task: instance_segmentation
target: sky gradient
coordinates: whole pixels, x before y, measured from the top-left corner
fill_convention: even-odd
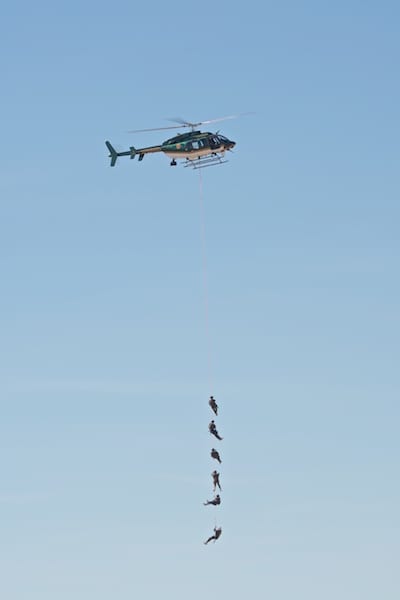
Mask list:
[[[0,596],[12,600],[202,599],[208,594],[222,598],[264,600],[398,600],[400,594],[399,559],[399,351],[400,341],[399,228],[399,6],[397,2],[344,1],[256,2],[148,3],[72,1],[60,4],[11,2],[1,10],[2,132],[0,171],[0,512]],[[111,170],[104,142],[107,138],[119,149],[161,143],[170,133],[128,134],[128,130],[169,125],[165,119],[177,116],[196,121],[249,111],[256,113],[215,125],[237,145],[227,164],[202,172],[209,307],[209,339],[205,325],[199,173],[171,167],[165,155],[146,156],[142,163],[124,158]],[[218,518],[224,533],[216,545],[203,546],[214,525],[214,512],[201,504],[212,495],[208,396],[213,392],[220,406],[222,504]],[[211,381],[207,358],[211,346]]]

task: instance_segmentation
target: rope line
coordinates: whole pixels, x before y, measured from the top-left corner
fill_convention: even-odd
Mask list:
[[[209,297],[208,274],[207,262],[206,241],[206,232],[205,213],[203,188],[202,169],[199,169],[199,190],[200,212],[200,219],[202,254],[203,280],[204,317],[205,319],[206,346],[207,358],[207,370],[210,395],[213,394],[213,388],[212,349],[210,329],[209,318]]]
[[[207,374],[209,389],[209,396],[213,396],[213,363],[212,344],[210,328],[209,305],[209,288],[208,275],[207,252],[206,243],[207,239],[206,234],[206,227],[205,208],[203,186],[202,169],[199,169],[199,193],[200,215],[200,226],[202,262],[203,295],[204,307],[205,336],[206,340],[207,368]],[[217,529],[219,506],[213,505],[214,527],[214,536]],[[215,498],[217,488],[213,491]]]

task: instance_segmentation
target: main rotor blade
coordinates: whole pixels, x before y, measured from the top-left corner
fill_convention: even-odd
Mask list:
[[[175,129],[175,130],[184,127],[189,127],[193,129],[196,127],[203,125],[226,120],[235,119],[245,115],[254,114],[254,112],[245,112],[213,119],[194,123],[185,120],[179,117],[172,118],[166,119],[169,121],[175,122],[179,125],[174,126],[170,126],[157,128],[149,128],[145,129],[133,130],[128,131],[128,133],[136,133],[166,130]]]
[[[176,125],[177,126],[172,126],[156,128],[152,128],[135,130],[129,130],[128,133],[147,132],[153,131],[157,131],[173,129],[178,129],[180,128]]]
[[[192,127],[192,128],[211,123],[238,118],[242,116],[250,114],[255,114],[252,112],[247,112],[243,113],[240,113],[232,115],[222,117],[203,121],[194,123],[183,119],[179,117],[171,118],[167,120],[178,122],[181,126],[188,127]]]
[[[233,116],[228,116],[214,119],[197,122],[191,122],[183,119],[179,117],[171,118],[169,118],[166,120],[178,123],[182,126],[185,127],[190,127],[194,128],[201,125],[229,119],[237,118],[240,115],[231,115]]]
[[[178,123],[181,125],[186,126],[193,126],[194,124],[180,117],[176,117],[172,118],[168,118],[165,120]]]
[[[235,119],[245,115],[254,114],[253,112],[247,112],[243,113],[240,113],[209,120],[207,120],[197,124],[195,125],[206,124],[226,120]]]

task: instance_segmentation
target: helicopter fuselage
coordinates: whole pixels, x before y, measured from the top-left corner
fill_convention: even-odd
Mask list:
[[[179,158],[184,158],[191,160],[211,155],[219,154],[223,155],[226,150],[230,150],[235,146],[235,142],[229,140],[223,136],[207,132],[193,131],[193,132],[182,134],[165,141],[161,146],[161,150],[168,156],[174,159]]]
[[[165,141],[160,146],[152,146],[141,148],[130,147],[129,151],[121,152],[117,152],[107,140],[106,145],[110,153],[111,162],[111,166],[114,166],[118,157],[123,156],[129,156],[132,160],[137,154],[139,161],[143,160],[144,156],[151,153],[162,152],[172,159],[171,166],[176,166],[176,159],[185,159],[191,161],[200,161],[207,158],[219,160],[224,156],[225,151],[231,150],[235,146],[235,142],[217,133],[193,131],[178,135]]]

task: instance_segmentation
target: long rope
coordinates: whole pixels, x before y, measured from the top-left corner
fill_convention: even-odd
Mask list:
[[[209,295],[208,274],[207,261],[206,238],[206,225],[204,199],[203,186],[202,169],[199,169],[199,190],[200,212],[200,220],[202,255],[203,277],[203,289],[204,311],[206,342],[207,364],[209,391],[209,396],[213,395],[213,371],[212,348],[212,343],[210,330],[209,307]],[[213,506],[214,520],[214,532],[217,527],[218,506]]]
[[[213,395],[212,354],[212,349],[209,319],[209,301],[208,278],[206,242],[206,233],[205,214],[203,192],[203,188],[202,169],[199,169],[199,191],[200,209],[201,231],[202,256],[203,272],[203,287],[204,309],[206,341],[207,363],[208,379],[209,387],[209,394]]]

